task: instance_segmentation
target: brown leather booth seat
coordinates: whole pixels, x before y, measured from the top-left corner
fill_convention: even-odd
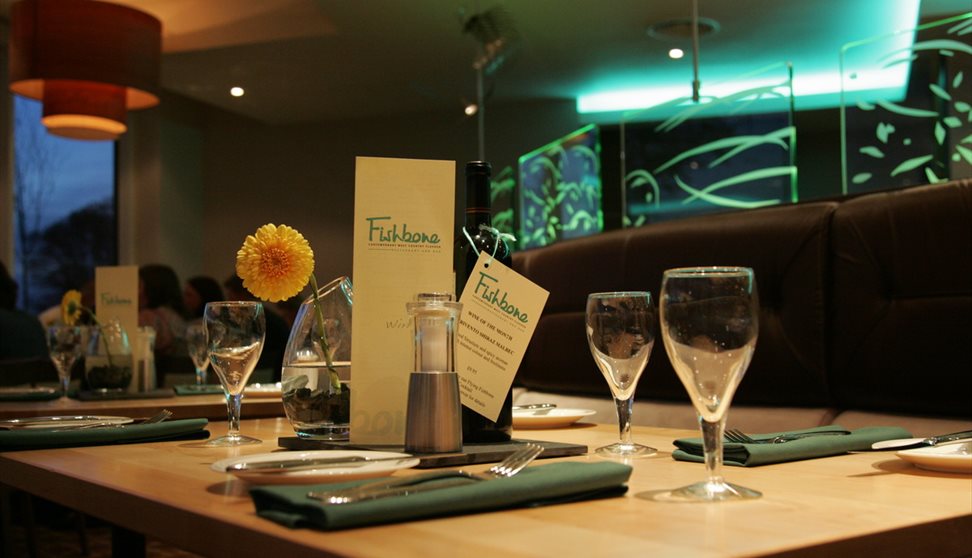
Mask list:
[[[901,414],[933,416],[931,422],[908,416],[915,432],[972,422],[972,405],[967,403],[972,383],[972,277],[972,180],[862,196],[844,201],[815,202],[705,216],[610,232],[514,254],[514,268],[551,294],[517,375],[517,402],[551,401],[599,410],[595,420],[610,423],[616,420],[608,386],[593,362],[584,333],[584,308],[589,292],[646,289],[657,297],[664,269],[700,265],[740,265],[754,268],[760,297],[760,332],[755,356],[735,397],[731,414],[733,424],[748,429],[777,430],[834,422],[878,420],[901,423]],[[663,426],[692,426],[696,419],[659,338],[636,393],[635,423]]]

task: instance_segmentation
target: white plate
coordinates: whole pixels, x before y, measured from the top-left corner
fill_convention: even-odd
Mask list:
[[[569,426],[582,418],[596,414],[595,410],[562,408],[552,408],[548,409],[513,410],[513,427],[521,429],[536,429],[561,428]]]
[[[79,416],[55,416],[20,418],[0,420],[0,427],[19,429],[42,429],[72,427],[76,427],[94,424],[106,423],[106,425],[116,425],[133,423],[133,419],[129,417],[111,416],[98,416],[83,415]]]
[[[268,462],[323,458],[347,458],[358,456],[370,459],[402,457],[403,461],[387,461],[370,463],[360,462],[340,467],[323,467],[319,469],[300,470],[286,473],[262,473],[250,471],[234,471],[230,473],[241,479],[257,484],[305,484],[339,482],[376,477],[387,476],[398,470],[414,467],[419,464],[419,459],[403,453],[370,451],[334,450],[321,450],[300,452],[288,451],[248,455],[225,459],[212,464],[211,470],[225,474],[227,467],[240,462]]]
[[[915,465],[920,468],[935,471],[957,473],[972,474],[972,441],[959,443],[947,444],[936,446],[898,451],[896,456]]]
[[[244,390],[244,395],[252,397],[277,397],[281,396],[281,382],[266,384],[260,384],[260,383],[248,385]]]

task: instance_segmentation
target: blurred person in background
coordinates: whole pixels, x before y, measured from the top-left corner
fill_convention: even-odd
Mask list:
[[[202,319],[206,303],[225,300],[222,289],[216,280],[207,276],[196,276],[187,280],[183,290],[183,298],[186,310],[186,317],[191,321],[198,321]]]
[[[187,355],[185,344],[186,315],[180,283],[175,271],[170,266],[159,264],[142,265],[139,270],[139,326],[151,326],[156,330],[155,347],[155,355],[176,356]]]
[[[10,276],[5,265],[0,261],[0,360],[7,359],[19,359],[39,357],[48,357],[48,351],[45,332],[41,323],[35,316],[16,309],[16,303],[18,288],[16,281]]]

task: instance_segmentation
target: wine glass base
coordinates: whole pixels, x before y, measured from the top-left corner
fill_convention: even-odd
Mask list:
[[[252,437],[240,435],[235,436],[227,435],[210,440],[203,445],[209,447],[226,447],[257,444],[263,443],[262,441]]]
[[[596,454],[604,457],[615,458],[647,457],[656,454],[657,450],[654,448],[634,443],[623,443],[620,442],[609,445],[595,449]]]
[[[730,483],[704,481],[658,494],[653,499],[659,501],[682,503],[695,502],[714,502],[758,499],[762,497],[762,493],[751,489]]]

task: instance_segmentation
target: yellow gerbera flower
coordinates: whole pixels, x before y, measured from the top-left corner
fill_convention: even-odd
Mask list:
[[[61,318],[65,325],[71,326],[75,325],[81,316],[82,308],[82,296],[79,290],[69,290],[63,295],[61,303]]]
[[[243,245],[237,254],[236,271],[246,289],[258,298],[272,302],[288,299],[297,294],[305,287],[314,268],[314,259],[313,252],[308,242],[297,230],[285,225],[266,224],[258,229],[254,235],[248,235]]]

